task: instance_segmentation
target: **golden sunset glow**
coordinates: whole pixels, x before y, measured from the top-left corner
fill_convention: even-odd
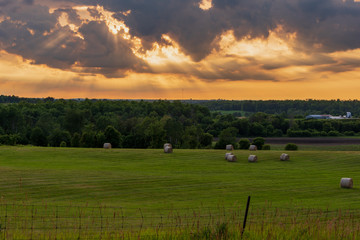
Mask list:
[[[156,43],[153,45],[152,49],[143,54],[136,53],[137,55],[145,60],[152,66],[155,68],[157,67],[161,67],[162,65],[171,64],[178,64],[176,65],[185,64],[191,61],[191,59],[182,53],[181,52],[177,43],[172,40],[169,36],[163,34],[162,39],[166,40],[169,44],[169,45],[162,46]]]
[[[31,97],[81,98],[174,99],[319,99],[358,99],[358,91],[360,87],[360,46],[351,37],[353,32],[360,31],[359,27],[349,25],[355,20],[345,24],[346,18],[336,19],[337,25],[318,18],[313,29],[305,26],[291,14],[281,15],[290,18],[286,21],[282,18],[276,19],[268,29],[263,29],[264,24],[252,24],[247,18],[236,20],[241,14],[241,6],[222,6],[210,0],[195,1],[188,9],[174,9],[169,5],[168,10],[156,11],[157,4],[153,9],[140,8],[134,3],[115,4],[81,5],[76,3],[58,2],[53,4],[45,0],[39,0],[30,5],[23,5],[20,0],[12,3],[20,9],[9,15],[0,15],[0,30],[8,33],[9,38],[0,38],[0,78],[1,94]],[[343,33],[334,32],[329,37],[327,29],[322,36],[317,29],[334,27],[348,24],[348,28],[339,28]],[[355,11],[360,8],[359,3],[339,0],[336,6],[343,4]],[[35,20],[23,13],[32,11],[39,16]],[[238,7],[239,14],[234,14],[234,7]],[[231,17],[238,22],[232,26]],[[344,45],[346,36],[350,45]],[[42,16],[45,23],[40,23]],[[27,21],[35,21],[27,25]],[[171,15],[167,11],[174,11]]]
[[[199,3],[199,7],[203,10],[209,10],[212,6],[212,0],[203,0]]]

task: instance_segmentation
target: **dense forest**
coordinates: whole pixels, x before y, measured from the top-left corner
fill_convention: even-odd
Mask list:
[[[352,136],[360,134],[360,120],[356,118],[336,120],[309,120],[302,117],[296,118],[286,114],[282,102],[286,107],[289,101],[276,101],[269,111],[254,112],[248,117],[237,117],[232,114],[224,114],[211,110],[206,104],[213,104],[212,109],[225,110],[219,107],[233,101],[203,101],[203,103],[160,100],[153,101],[107,100],[69,100],[49,98],[39,99],[29,98],[20,98],[13,96],[0,96],[0,144],[13,145],[18,144],[42,146],[102,147],[104,142],[111,142],[113,147],[134,148],[161,148],[165,142],[171,142],[175,148],[211,148],[214,139],[218,140],[214,148],[224,148],[224,144],[231,143],[236,144],[239,138],[258,137],[280,137],[284,136],[295,137],[326,136]],[[322,109],[315,104],[317,103],[325,108],[324,113],[336,114],[341,111],[349,104],[346,111],[354,109],[358,101],[311,101],[315,109]],[[266,105],[266,101],[256,101],[258,105],[255,109],[256,111]],[[252,107],[245,107],[246,103],[255,101],[242,101],[243,109],[254,111]],[[303,101],[302,105],[306,105],[308,101]],[[268,113],[271,109],[275,113]],[[215,103],[220,103],[217,108]]]
[[[243,112],[247,116],[257,112],[262,112],[270,114],[281,114],[290,117],[301,117],[312,114],[320,114],[343,115],[347,112],[351,112],[355,116],[360,116],[360,101],[356,100],[348,100],[344,101],[338,100],[316,100],[311,99],[307,100],[240,100],[204,100],[196,101],[198,100],[187,101],[187,102],[201,105],[207,107],[211,111],[236,111]]]

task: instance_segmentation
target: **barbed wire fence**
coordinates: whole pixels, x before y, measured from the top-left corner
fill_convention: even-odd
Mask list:
[[[209,208],[204,207],[194,208],[180,208],[158,209],[109,207],[105,206],[94,207],[69,205],[64,206],[13,204],[0,204],[0,239],[126,239],[136,236],[140,238],[147,235],[154,235],[163,233],[172,234],[186,233],[191,234],[202,232],[211,229],[218,229],[225,224],[227,228],[241,232],[243,225],[245,209],[245,205],[228,208],[223,207]],[[344,228],[348,226],[360,234],[360,209],[356,209],[343,211],[339,210],[334,211],[314,209],[263,207],[265,208],[250,207],[247,224],[247,231],[259,231],[270,226],[285,227],[283,228],[303,226],[307,224],[316,225],[331,225]]]

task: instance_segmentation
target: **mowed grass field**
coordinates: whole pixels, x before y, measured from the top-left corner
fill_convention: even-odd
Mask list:
[[[1,146],[0,151],[0,239],[241,239],[358,239],[360,235],[360,151],[339,151],[308,147],[304,150],[289,152],[291,161],[281,162],[279,158],[283,150],[260,151],[234,150],[238,162],[231,163],[224,160],[226,150],[189,150],[175,149],[173,154],[166,154],[160,149],[92,149],[70,148],[10,147]],[[242,226],[247,196],[251,196],[251,204],[246,231],[242,237]],[[342,189],[339,185],[341,177],[351,177],[354,181],[354,189]],[[257,154],[258,163],[250,163],[246,160],[250,154]]]
[[[14,147],[1,146],[0,151],[0,195],[2,203],[19,203],[60,205],[69,204],[93,206],[107,206],[127,208],[162,209],[183,209],[201,207],[232,207],[246,204],[247,195],[252,197],[251,206],[254,208],[268,206],[283,208],[291,207],[325,209],[355,209],[360,207],[360,151],[299,151],[289,152],[291,161],[281,162],[279,157],[283,150],[249,152],[245,150],[234,150],[239,162],[231,163],[224,160],[225,150],[187,150],[175,149],[173,154],[164,154],[161,149],[113,149],[109,150],[99,149],[66,148]],[[354,181],[354,189],[341,189],[339,185],[341,177],[351,177]],[[246,160],[250,154],[258,155],[258,163],[250,163]]]

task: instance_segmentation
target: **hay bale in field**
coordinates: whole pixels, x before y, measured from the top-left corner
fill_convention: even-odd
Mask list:
[[[164,153],[172,153],[173,152],[173,148],[170,146],[166,146],[164,149]]]
[[[172,144],[170,143],[165,143],[164,145],[164,149],[166,147],[172,147]]]
[[[237,160],[236,156],[232,154],[229,154],[227,157],[227,161],[230,162],[236,162]]]
[[[288,161],[290,158],[288,154],[282,153],[280,157],[280,160],[283,161]]]
[[[104,143],[103,146],[104,149],[111,149],[112,147],[111,143]]]
[[[249,155],[248,160],[250,162],[257,162],[257,156],[255,155]]]
[[[249,150],[252,151],[257,151],[257,146],[255,145],[250,145]]]
[[[227,158],[229,155],[233,155],[233,153],[226,153],[225,156],[225,160],[227,160]]]
[[[165,143],[164,146],[164,153],[172,153],[173,151],[172,145],[169,143]]]
[[[226,150],[229,151],[233,151],[234,149],[233,145],[231,144],[227,145],[226,146]]]
[[[352,178],[341,178],[340,185],[341,188],[353,188],[353,182]]]

